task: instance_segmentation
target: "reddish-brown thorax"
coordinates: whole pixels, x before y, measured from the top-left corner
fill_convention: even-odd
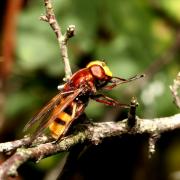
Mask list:
[[[75,73],[73,75],[69,81],[70,82],[67,82],[64,88],[64,91],[68,91],[76,89],[82,87],[84,85],[85,85],[89,86],[90,90],[95,91],[95,81],[97,80],[102,81],[106,81],[110,79],[110,77],[106,76],[104,70],[98,65],[94,65],[89,68],[85,68],[81,69]]]
[[[69,82],[66,83],[64,89],[64,91],[67,91],[76,89],[80,87],[84,84],[88,82],[93,82],[94,80],[94,79],[90,71],[89,72],[89,68],[84,68],[80,70],[73,74],[69,81]]]

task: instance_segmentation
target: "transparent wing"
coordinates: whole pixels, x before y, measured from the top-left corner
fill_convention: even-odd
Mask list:
[[[25,126],[23,131],[25,131],[37,122],[41,120],[41,119],[45,119],[46,118],[50,115],[52,111],[55,107],[55,106],[59,104],[62,98],[62,94],[60,93],[58,94],[49,101],[35,116],[31,119],[29,121]]]
[[[38,122],[40,117],[40,123],[39,125],[33,134],[33,136],[31,138],[31,143],[37,136],[41,135],[45,128],[47,128],[58,116],[73,100],[82,92],[82,89],[78,89],[73,92],[73,93],[69,95],[64,98],[63,97],[63,102],[61,102],[62,98],[62,95],[54,97],[50,102],[50,104],[48,104],[27,124],[29,128],[32,124],[33,121],[33,125],[37,120]],[[59,109],[54,112],[56,113],[52,113],[55,107]],[[46,107],[49,106],[49,108]],[[53,102],[51,102],[52,101],[53,99]],[[51,110],[48,109],[50,108]],[[47,110],[46,112],[44,111]]]

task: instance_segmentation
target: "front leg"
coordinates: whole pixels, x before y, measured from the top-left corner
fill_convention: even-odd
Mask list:
[[[116,106],[125,108],[129,108],[130,106],[126,104],[121,103],[109,97],[102,94],[98,94],[93,96],[90,98],[98,102],[105,104],[109,106]]]

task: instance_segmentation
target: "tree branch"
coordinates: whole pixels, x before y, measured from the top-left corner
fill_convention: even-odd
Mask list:
[[[28,136],[25,137],[22,139],[9,142],[0,143],[0,153],[8,153],[15,150],[20,147],[24,146],[28,146],[31,142],[31,141],[30,137],[26,137]],[[36,144],[34,145],[45,143],[53,140],[51,139],[53,138],[50,138],[44,135],[43,135],[39,137],[37,137],[37,138],[33,143],[32,145]]]
[[[52,0],[44,0],[44,4],[46,9],[46,15],[40,16],[40,20],[42,20],[48,22],[52,29],[56,35],[60,49],[60,53],[62,57],[63,63],[64,61],[65,76],[64,81],[66,81],[71,77],[72,73],[69,61],[68,54],[67,43],[68,39],[74,36],[75,32],[75,26],[73,25],[69,25],[69,27],[67,29],[65,34],[62,33],[61,28],[58,23],[56,19],[55,15],[51,1]]]
[[[25,147],[17,149],[14,155],[13,155],[3,163],[0,167],[0,179],[4,179],[8,176],[16,176],[18,167],[22,165],[25,162],[29,160],[34,160],[38,161],[46,157],[60,152],[67,151],[72,147],[79,143],[83,143],[88,141],[90,143],[97,145],[102,142],[102,140],[108,137],[119,136],[125,134],[129,134],[133,135],[138,134],[150,134],[150,138],[156,137],[156,141],[161,133],[167,131],[173,130],[179,128],[180,128],[180,114],[176,114],[176,115],[169,117],[150,119],[144,119],[136,118],[137,121],[133,129],[129,129],[127,125],[128,119],[118,122],[110,122],[96,123],[83,125],[83,128],[75,134],[67,137],[61,140],[58,144],[50,142],[44,144],[40,144],[34,147],[26,148]],[[1,149],[10,149],[6,143],[1,143],[0,145]],[[12,142],[8,145],[16,144],[16,142],[21,142],[23,145],[24,139]],[[150,152],[155,150],[155,148],[153,143],[150,143]],[[150,142],[154,142],[152,138]]]

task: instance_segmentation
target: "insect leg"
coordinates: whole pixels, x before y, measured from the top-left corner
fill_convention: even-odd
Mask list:
[[[98,102],[111,106],[117,106],[125,108],[129,108],[129,105],[121,103],[109,97],[102,94],[98,94],[96,95],[95,95],[92,97],[91,98]]]

